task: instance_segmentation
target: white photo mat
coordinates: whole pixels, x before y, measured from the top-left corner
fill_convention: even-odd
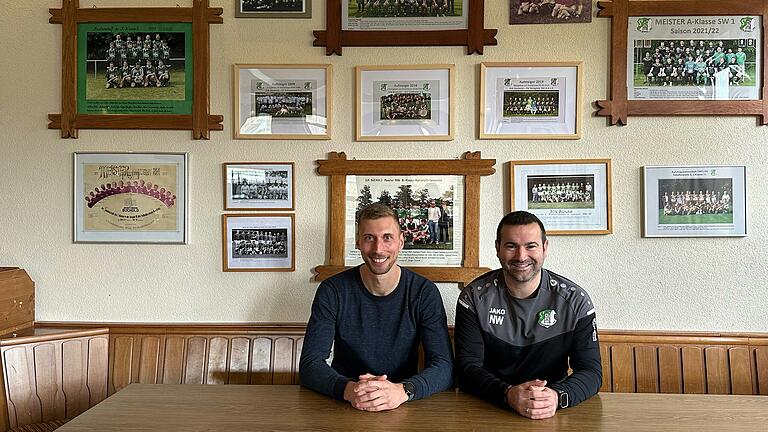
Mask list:
[[[725,16],[669,16],[629,17],[627,52],[627,99],[632,100],[761,100],[762,58],[762,25],[760,16],[729,15]],[[654,55],[663,42],[667,48],[671,44],[679,46],[681,40],[692,53],[694,63],[699,56],[696,50],[703,41],[704,46],[699,53],[707,67],[704,74],[707,78],[701,81],[695,79],[699,72],[694,72],[694,83],[688,84],[686,80],[680,84],[664,85],[658,77],[648,80],[643,61],[646,52]],[[743,68],[750,76],[737,85],[729,80],[729,74],[737,70],[730,67],[709,69],[711,59],[716,56],[717,48],[721,43],[725,56],[730,48],[735,54],[740,47],[745,54],[745,64]],[[673,64],[678,62],[673,48]],[[665,70],[663,78],[670,75]],[[687,55],[683,46],[683,56]],[[711,52],[706,54],[708,48]]]
[[[481,63],[481,106],[480,139],[578,139],[580,135],[580,97],[582,77],[582,62],[566,62],[562,63]]]
[[[224,184],[225,210],[294,210],[294,163],[290,162],[281,163],[277,162],[230,162],[223,164]]]
[[[452,241],[449,248],[436,246],[413,247],[408,245],[400,252],[398,263],[403,266],[432,266],[459,267],[463,264],[464,236],[464,176],[430,175],[347,175],[346,181],[345,257],[345,266],[354,266],[363,262],[359,251],[356,247],[356,213],[358,209],[360,191],[367,186],[370,190],[373,202],[377,203],[382,191],[388,191],[390,196],[396,195],[401,185],[410,185],[414,195],[426,188],[430,194],[429,199],[440,199],[447,196],[452,203],[451,210],[451,235]],[[410,210],[414,205],[407,206],[406,211]]]
[[[451,140],[453,131],[454,65],[414,65],[410,66],[357,66],[357,139],[362,141],[369,140]],[[387,103],[387,99],[400,95],[417,95],[429,100],[421,106],[426,107],[417,114],[407,114],[416,118],[390,119],[388,115],[395,105]]]
[[[288,214],[245,214],[241,215],[225,214],[223,218],[223,231],[224,254],[223,271],[293,271],[295,267],[295,251],[294,214]]]
[[[643,237],[729,237],[746,236],[746,166],[714,166],[702,165],[700,166],[646,166],[642,168],[644,189]]]
[[[612,233],[610,177],[610,160],[565,160],[563,161],[511,161],[511,171],[513,200],[512,204],[513,210],[524,210],[534,214],[543,222],[549,234],[607,234]],[[542,189],[548,192],[542,193]]]
[[[257,65],[235,64],[235,85],[236,115],[235,138],[274,139],[294,138],[307,139],[330,139],[331,86],[332,72],[331,65]],[[270,110],[271,104],[278,97],[289,98],[293,101],[298,97],[305,98],[295,103],[299,110],[304,109],[301,113],[288,113],[283,116]]]

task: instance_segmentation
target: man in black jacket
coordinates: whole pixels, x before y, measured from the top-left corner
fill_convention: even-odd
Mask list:
[[[486,273],[467,286],[459,296],[456,314],[455,337],[457,370],[461,389],[497,404],[510,407],[523,416],[533,419],[553,417],[557,410],[575,405],[597,393],[602,381],[600,356],[594,307],[588,294],[573,282],[541,267],[547,255],[548,242],[543,224],[535,215],[519,210],[507,215],[498,223],[496,249],[502,268]],[[573,373],[568,375],[569,365]]]

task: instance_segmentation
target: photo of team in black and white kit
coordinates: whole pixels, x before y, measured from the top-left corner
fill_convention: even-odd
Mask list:
[[[510,0],[510,24],[549,23],[572,22],[591,22],[591,8],[592,4],[591,0]]]
[[[634,86],[715,86],[716,77],[724,73],[730,86],[755,86],[755,67],[756,50],[754,40],[748,39],[726,39],[722,40],[636,40],[634,51]]]
[[[255,93],[253,96],[251,117],[260,116],[268,116],[278,118],[300,118],[312,114],[312,92],[271,92],[267,93]]]
[[[559,117],[559,99],[560,93],[557,91],[514,91],[506,90],[503,96],[503,117]]]
[[[285,200],[289,199],[289,173],[285,170],[265,170],[258,179],[253,177],[254,170],[250,169],[242,171],[242,173],[237,170],[232,170],[232,184],[231,188],[232,194],[231,199],[236,203],[240,201],[266,200],[270,201],[275,200]]]
[[[462,16],[462,0],[349,0],[348,7],[348,16],[360,18],[369,17],[389,17],[393,18],[404,17],[435,17],[458,16]]]
[[[233,258],[284,258],[288,257],[288,230],[284,228],[275,228],[271,229],[232,229],[232,248]]]
[[[88,76],[87,80],[88,98],[93,99],[130,99],[135,97],[132,91],[119,89],[160,88],[181,87],[178,93],[172,90],[159,90],[144,98],[165,99],[184,99],[184,84],[185,32],[131,33],[87,32],[87,68]],[[114,90],[106,93],[102,90]]]
[[[420,93],[394,93],[381,96],[380,101],[380,120],[428,120],[432,118],[432,96],[430,92],[422,92]]]
[[[303,0],[240,0],[240,8],[242,12],[295,12],[302,11],[304,7]]]
[[[531,176],[527,177],[528,209],[582,209],[595,207],[594,196],[594,174],[584,175],[543,175]]]
[[[694,224],[733,223],[732,196],[733,182],[732,178],[722,178],[718,179],[660,179],[658,192],[659,200],[659,224]]]

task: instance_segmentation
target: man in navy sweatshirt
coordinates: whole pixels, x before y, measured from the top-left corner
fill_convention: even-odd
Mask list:
[[[320,393],[348,402],[357,409],[368,411],[382,411],[396,408],[405,402],[423,398],[450,387],[452,383],[452,353],[444,307],[439,291],[434,283],[396,264],[397,257],[405,244],[396,213],[388,206],[376,203],[363,208],[358,215],[356,244],[365,263],[322,281],[315,295],[305,337],[300,364],[301,384]],[[424,348],[424,370],[417,372],[419,344]],[[333,359],[330,367],[327,362],[333,346]]]

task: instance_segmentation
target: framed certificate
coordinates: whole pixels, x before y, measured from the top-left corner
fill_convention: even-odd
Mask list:
[[[74,153],[74,239],[75,243],[88,242],[115,243],[188,243],[188,157],[186,153]]]

